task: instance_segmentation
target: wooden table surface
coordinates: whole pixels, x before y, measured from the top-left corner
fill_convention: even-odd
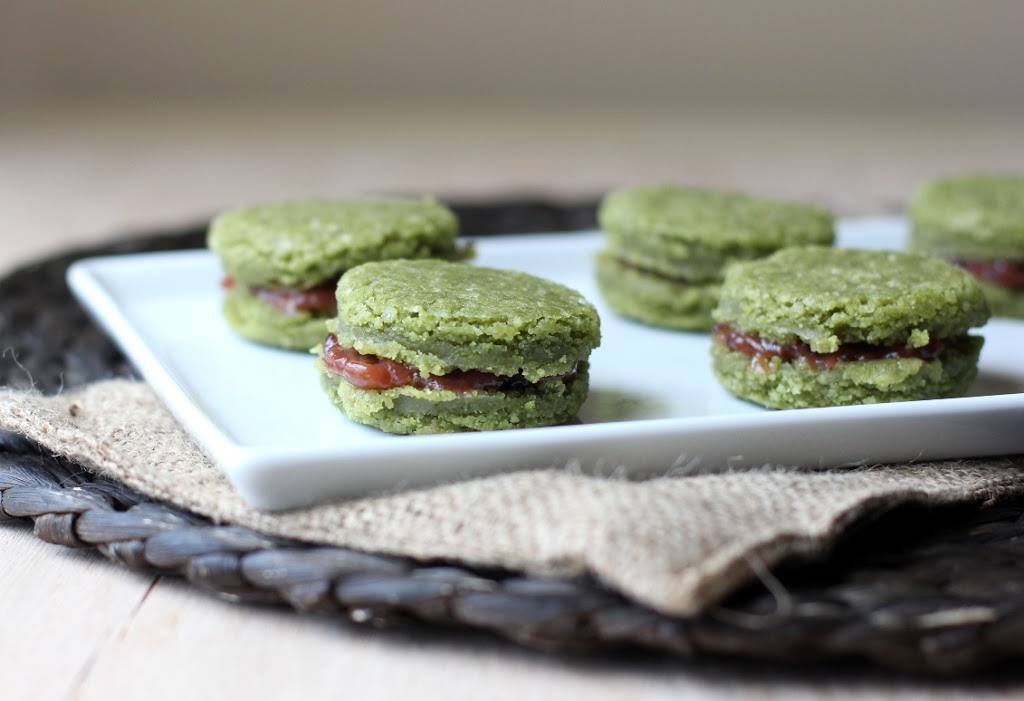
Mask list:
[[[397,104],[350,107],[335,104],[286,109],[263,105],[62,103],[0,109],[0,272],[44,254],[129,232],[195,222],[224,207],[260,199],[367,192],[414,192],[485,197],[519,194],[583,197],[623,183],[658,180],[720,186],[828,202],[844,213],[897,207],[921,180],[944,172],[1024,168],[1024,115],[703,111],[680,108],[643,109],[545,108]],[[376,631],[282,611],[231,605],[194,590],[182,581],[129,572],[87,552],[37,542],[28,524],[0,523],[0,595],[4,614],[0,634],[0,688],[5,699],[359,698],[530,699],[730,699],[893,699],[1018,698],[1021,687],[1005,676],[944,683],[820,664],[807,669],[632,654],[568,657],[531,652],[482,634],[415,629]]]

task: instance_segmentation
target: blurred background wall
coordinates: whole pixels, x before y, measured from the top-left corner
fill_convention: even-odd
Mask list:
[[[75,244],[125,231],[199,221],[226,207],[257,200],[360,193],[428,193],[460,199],[517,195],[592,199],[614,186],[641,181],[670,181],[817,201],[844,215],[898,210],[922,180],[952,171],[1024,169],[1024,0],[376,0],[0,0],[0,244],[8,261],[27,256],[41,247]]]
[[[1019,0],[729,0],[697,2],[664,0],[511,0],[300,1],[246,0],[0,0],[0,95],[7,100],[72,96],[165,97],[205,99],[307,99],[342,101],[392,98],[470,101],[759,105],[883,105],[889,108],[1024,110],[1024,3]]]

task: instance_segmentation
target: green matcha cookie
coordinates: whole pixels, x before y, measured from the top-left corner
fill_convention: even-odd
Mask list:
[[[522,273],[433,260],[373,262],[354,268],[343,277],[337,289],[338,317],[327,324],[330,334],[317,359],[322,384],[333,402],[351,419],[393,433],[422,433],[515,428],[563,423],[575,416],[588,391],[588,355],[600,343],[599,320],[595,309],[574,290]]]
[[[912,228],[910,244],[913,249],[942,257],[970,271],[981,283],[993,313],[1002,316],[1024,317],[1024,174],[1006,175],[990,175],[952,177],[933,181],[922,186],[913,197],[909,207]]]
[[[650,273],[624,262],[609,251],[605,250],[599,252],[595,258],[597,284],[605,300],[610,307],[624,316],[653,325],[687,330],[705,329],[709,327],[711,313],[718,300],[721,284],[718,280],[703,283],[685,282],[665,276]]]
[[[713,369],[721,384],[738,397],[772,408],[786,408],[857,404],[963,395],[975,376],[982,338],[966,334],[970,328],[983,325],[990,316],[982,291],[969,274],[941,260],[923,254],[810,247],[789,248],[761,260],[735,264],[727,270],[718,307],[712,312],[716,323],[712,345]]]
[[[323,341],[326,320],[334,315],[336,281],[349,268],[371,261],[395,259],[436,258],[456,259],[463,256],[456,243],[458,228],[455,216],[448,208],[432,200],[357,199],[349,200],[305,200],[254,205],[226,212],[214,219],[209,228],[208,246],[220,259],[227,277],[224,314],[233,329],[245,337],[261,343],[292,349],[307,350]]]
[[[608,246],[597,257],[597,283],[608,304],[620,314],[654,325],[683,330],[707,330],[712,324],[710,313],[717,300],[724,267],[731,262],[759,258],[790,245],[831,244],[834,238],[833,219],[829,213],[810,206],[755,197],[737,193],[709,191],[662,185],[622,189],[606,195],[597,214]]]

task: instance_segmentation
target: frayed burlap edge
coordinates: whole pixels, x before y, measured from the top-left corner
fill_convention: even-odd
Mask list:
[[[117,381],[102,382],[55,397],[10,391],[0,398],[0,429],[20,433],[50,451],[124,483],[149,497],[163,500],[220,522],[244,525],[264,533],[418,559],[456,561],[475,566],[497,566],[541,576],[592,575],[633,600],[670,615],[692,615],[705,610],[734,589],[788,556],[826,550],[843,530],[864,515],[909,502],[931,505],[990,500],[1024,492],[1024,458],[942,462],[815,472],[767,469],[738,473],[659,478],[640,482],[584,476],[556,464],[545,470],[507,474],[421,490],[278,513],[261,512],[245,503],[143,382]]]

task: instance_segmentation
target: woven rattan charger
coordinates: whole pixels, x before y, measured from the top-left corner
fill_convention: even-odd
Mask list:
[[[241,527],[216,525],[201,517],[150,500],[117,483],[96,477],[11,435],[0,438],[0,519],[32,519],[39,539],[68,546],[94,547],[116,563],[161,574],[179,575],[227,600],[276,604],[372,624],[410,619],[490,630],[527,645],[550,650],[576,650],[624,646],[659,650],[685,656],[712,654],[801,662],[828,657],[863,657],[889,667],[945,674],[975,669],[1024,652],[1024,499],[989,508],[897,509],[845,538],[827,559],[791,563],[774,574],[761,570],[759,581],[698,618],[670,618],[633,603],[593,581],[532,579],[513,572],[472,569],[441,562],[428,564],[270,537]],[[0,384],[52,392],[109,377],[135,377],[132,368],[68,295],[63,280],[68,263],[85,256],[201,247],[206,233],[200,228],[170,233],[134,235],[107,246],[78,251],[20,269],[0,282],[0,347],[8,350],[0,361]],[[476,235],[583,229],[594,225],[593,204],[554,204],[524,201],[455,206],[466,233]]]

